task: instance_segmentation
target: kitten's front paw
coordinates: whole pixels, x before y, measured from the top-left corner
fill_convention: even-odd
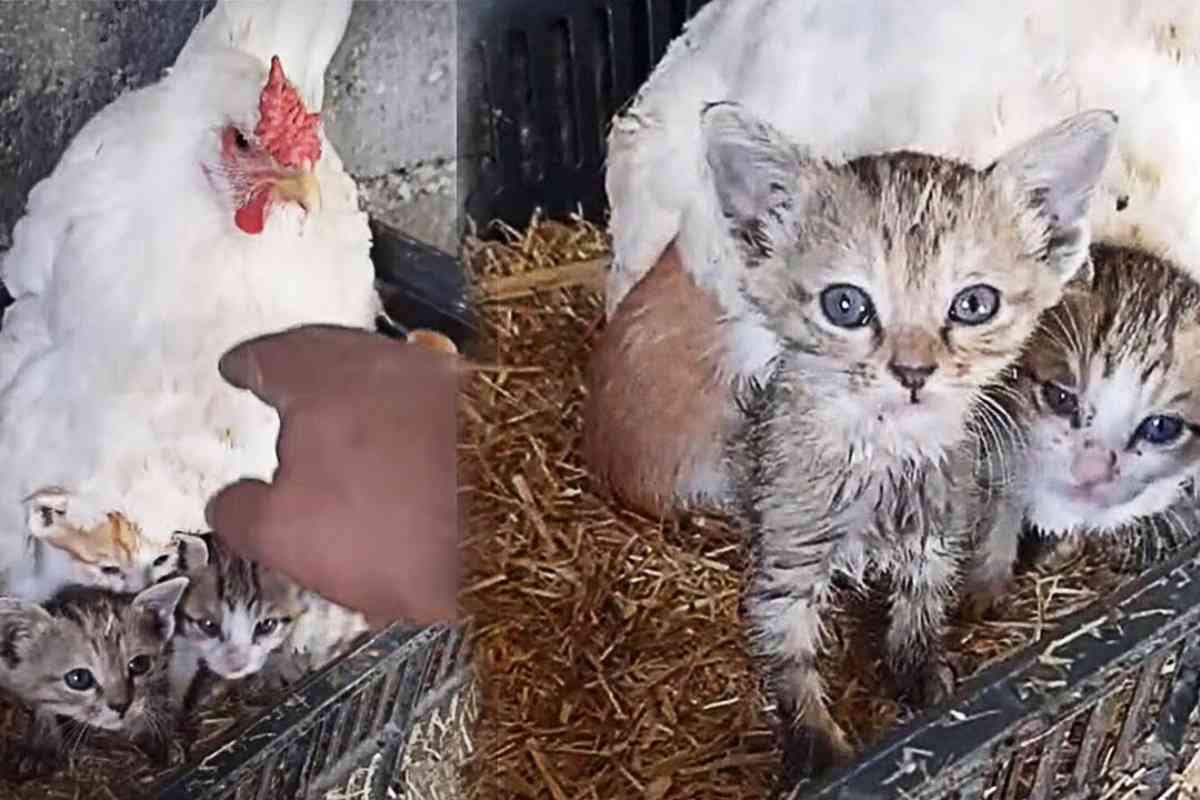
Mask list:
[[[854,752],[841,728],[832,722],[829,727],[798,724],[785,732],[782,743],[783,759],[782,767],[783,779],[789,787],[803,780],[817,777],[832,768],[847,763],[853,759]]]
[[[1033,571],[1044,574],[1051,574],[1064,571],[1070,564],[1084,554],[1085,544],[1081,536],[1062,536],[1033,532],[1028,532],[1021,540],[1017,564],[1025,571]]]
[[[49,776],[55,773],[61,765],[59,753],[53,749],[41,748],[29,746],[18,746],[4,760],[3,768],[6,777],[15,782],[24,782]]]
[[[937,656],[930,659],[924,664],[898,670],[894,675],[900,697],[910,705],[916,708],[922,708],[939,705],[949,699],[953,694],[956,683],[956,677],[953,669],[944,656]]]
[[[967,622],[979,622],[989,617],[1003,612],[1007,605],[1012,591],[1012,581],[1005,579],[997,579],[969,586],[964,593],[964,597],[961,609],[961,615]]]

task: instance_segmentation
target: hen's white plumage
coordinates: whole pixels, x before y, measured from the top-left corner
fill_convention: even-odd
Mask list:
[[[1164,251],[1200,275],[1200,45],[1200,4],[1183,0],[1017,0],[1013,2],[922,0],[715,0],[698,13],[672,45],[629,109],[613,120],[606,177],[615,261],[606,288],[609,315],[675,237],[685,266],[736,317],[743,310],[736,291],[736,260],[728,257],[729,238],[713,203],[700,145],[699,114],[706,103],[733,99],[810,149],[812,156],[839,159],[903,147],[956,157],[983,165],[1026,137],[1078,111],[1096,107],[1113,109],[1120,117],[1118,148],[1091,211],[1094,236]],[[727,368],[735,375],[760,374],[776,350],[770,335],[751,322],[731,325]],[[1116,198],[1128,196],[1128,207],[1118,213]]]
[[[310,111],[321,109],[324,72],[346,29],[351,2],[223,1],[195,30],[171,70],[159,83],[121,97],[97,114],[75,137],[52,174],[34,188],[3,265],[3,280],[15,298],[0,332],[0,551],[0,571],[21,561],[25,529],[21,499],[43,486],[63,486],[70,494],[70,520],[88,526],[116,510],[140,525],[146,538],[164,542],[174,530],[204,530],[204,502],[220,486],[244,476],[271,479],[276,463],[277,415],[255,397],[224,384],[215,367],[223,350],[248,337],[314,321],[370,328],[378,310],[367,218],[358,208],[357,191],[330,142],[321,137],[322,152],[313,172],[320,185],[321,207],[307,214],[297,205],[279,203],[271,208],[261,234],[247,234],[234,225],[235,202],[221,173],[221,127],[231,124],[249,132],[259,120],[259,101],[275,54]]]

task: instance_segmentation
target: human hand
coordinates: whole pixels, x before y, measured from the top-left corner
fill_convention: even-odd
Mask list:
[[[262,337],[235,346],[221,358],[220,373],[232,386],[247,389],[279,411],[278,467],[271,483],[243,479],[223,489],[208,504],[207,519],[215,534],[244,556],[281,572],[332,601],[363,613],[374,628],[401,617],[421,625],[457,618],[460,524],[456,452],[459,359],[437,334],[414,334],[414,344],[401,344],[369,331],[313,324]]]

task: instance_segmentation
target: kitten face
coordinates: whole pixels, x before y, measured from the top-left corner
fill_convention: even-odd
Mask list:
[[[1108,157],[1115,120],[1104,111],[1071,119],[1022,145],[985,171],[929,155],[894,153],[833,165],[811,161],[774,131],[726,104],[706,111],[710,164],[720,206],[730,220],[744,266],[741,283],[743,295],[778,339],[783,353],[803,380],[818,425],[860,448],[880,447],[904,458],[950,445],[959,438],[979,391],[1016,358],[1042,311],[1057,301],[1064,285],[1081,265],[1090,233],[1086,221],[1087,201]]]
[[[236,680],[256,673],[262,669],[269,655],[281,645],[298,617],[306,610],[301,590],[286,578],[231,553],[211,537],[206,537],[209,548],[208,564],[204,569],[191,573],[192,582],[180,607],[179,636],[215,674],[225,679]]]
[[[1200,467],[1200,330],[1200,287],[1166,262],[1139,251],[1104,246],[1095,248],[1092,286],[1068,291],[1062,304],[1049,312],[1025,356],[1023,389],[1034,413],[1028,436],[1030,522],[1047,531],[1114,530],[1138,517],[1165,511]]]
[[[68,583],[92,586],[122,593],[136,593],[172,574],[185,571],[188,563],[195,564],[205,551],[202,542],[187,534],[177,533],[164,545],[147,540],[137,525],[120,513],[110,513],[104,522],[90,528],[73,525],[69,518],[69,493],[58,489],[46,489],[26,499],[28,532],[33,539],[44,543],[67,557],[67,575],[60,576]]]
[[[160,583],[135,596],[120,595],[92,587],[70,587],[42,605],[7,599],[0,602],[0,685],[32,707],[105,730],[125,730],[142,722],[154,710],[167,662],[175,608],[188,580],[182,577]]]

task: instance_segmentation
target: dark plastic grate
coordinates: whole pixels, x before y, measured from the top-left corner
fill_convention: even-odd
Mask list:
[[[464,203],[467,215],[480,225],[496,220],[523,227],[537,208],[556,218],[581,209],[588,218],[602,221],[606,207],[603,178],[606,138],[612,115],[632,97],[684,24],[707,0],[608,0],[604,2],[570,2],[566,0],[481,0],[460,4],[463,63],[460,69],[460,154],[481,156],[480,171]]]
[[[1122,797],[1137,784],[1165,791],[1172,776],[1196,750],[1196,731],[1188,725],[1200,697],[1200,546],[1196,541],[1171,560],[1094,605],[1063,621],[1053,634],[961,686],[952,707],[932,710],[903,726],[853,764],[816,785],[802,785],[783,795],[792,800],[933,800],[938,797],[959,800],[1082,800],[1102,796],[1110,788],[1121,785],[1110,797]]]
[[[396,626],[376,635],[307,680],[277,706],[232,731],[206,756],[165,778],[149,791],[158,800],[266,800],[270,798],[304,798],[317,781],[360,744],[376,737],[378,748],[386,756],[379,772],[389,776],[397,772],[404,738],[418,720],[413,713],[419,702],[467,662],[463,634],[455,628],[436,627],[419,630]],[[381,736],[390,724],[390,736]]]

